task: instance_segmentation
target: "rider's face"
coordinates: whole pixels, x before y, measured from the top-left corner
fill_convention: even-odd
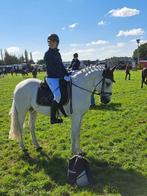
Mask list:
[[[48,46],[52,49],[57,48],[57,42],[54,40],[49,39],[48,42]]]

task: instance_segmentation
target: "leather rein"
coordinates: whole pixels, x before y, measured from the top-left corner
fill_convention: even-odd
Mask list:
[[[105,77],[103,77],[96,85],[93,91],[91,91],[82,87],[79,86],[73,83],[71,83],[72,85],[78,88],[83,90],[92,94],[99,95],[106,95],[104,94],[112,95],[112,93],[110,92],[104,92],[104,85]],[[101,92],[99,93],[96,92],[96,89],[100,84],[102,82]]]

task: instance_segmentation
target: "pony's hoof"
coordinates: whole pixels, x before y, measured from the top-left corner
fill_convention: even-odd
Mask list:
[[[29,157],[29,153],[27,149],[24,149],[22,150],[25,157]]]
[[[88,154],[85,152],[80,152],[77,154],[83,157],[84,157]]]
[[[36,151],[41,151],[42,149],[42,147],[40,146],[36,148]]]
[[[28,152],[28,149],[22,149],[23,152],[26,153]]]

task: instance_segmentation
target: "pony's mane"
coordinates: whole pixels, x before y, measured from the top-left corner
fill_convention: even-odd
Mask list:
[[[93,66],[89,66],[80,70],[76,72],[72,75],[72,78],[77,78],[83,76],[81,75],[87,76],[92,73],[96,71],[100,71],[104,70],[104,66],[102,65],[91,65]]]

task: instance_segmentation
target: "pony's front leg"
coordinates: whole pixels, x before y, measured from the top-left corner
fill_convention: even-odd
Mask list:
[[[72,117],[72,130],[71,134],[72,144],[72,152],[73,154],[77,154],[81,152],[80,147],[80,132],[81,124],[82,116],[78,114],[73,114]]]
[[[41,149],[40,145],[38,143],[35,133],[35,124],[37,113],[34,111],[30,111],[30,128],[32,139],[33,144],[35,145],[36,149]]]

